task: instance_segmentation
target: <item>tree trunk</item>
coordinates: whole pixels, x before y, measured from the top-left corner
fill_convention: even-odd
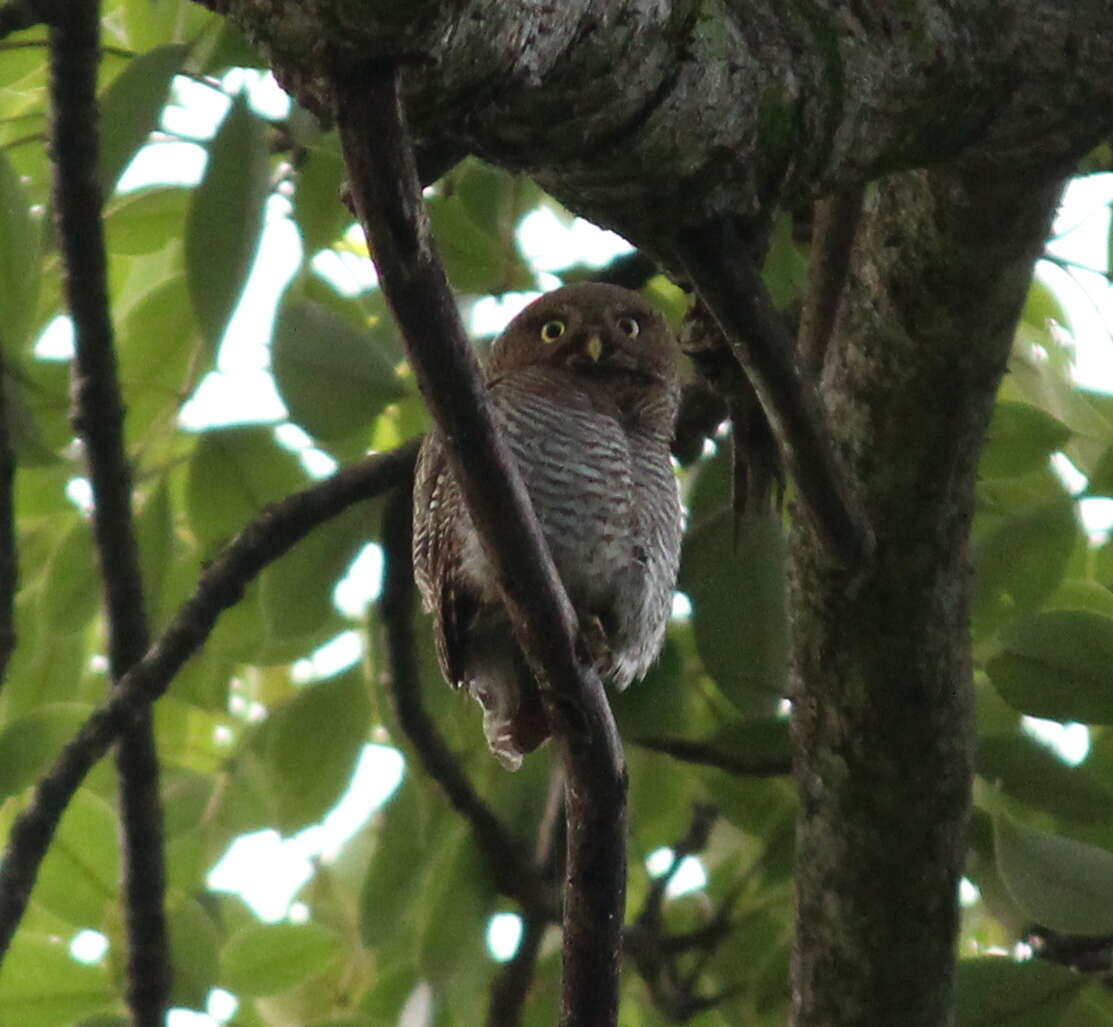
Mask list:
[[[876,562],[862,576],[824,563],[817,540],[801,518],[794,527],[790,597],[796,775],[801,797],[797,870],[797,944],[794,962],[794,1027],[864,1024],[939,1027],[949,1024],[959,879],[963,870],[973,753],[968,545],[978,453],[1034,262],[1048,231],[1058,192],[1056,181],[987,180],[948,172],[894,175],[877,189],[860,228],[844,310],[830,349],[822,388],[832,423],[877,536]]]

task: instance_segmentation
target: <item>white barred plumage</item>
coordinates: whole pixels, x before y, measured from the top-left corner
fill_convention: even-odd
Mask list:
[[[678,400],[675,346],[663,318],[637,294],[614,286],[586,283],[562,288],[535,301],[514,319],[493,346],[485,372],[494,408],[516,459],[557,568],[583,628],[599,642],[594,653],[600,672],[621,688],[648,672],[662,645],[679,560],[681,512],[669,449]],[[535,683],[513,639],[494,578],[446,462],[440,438],[432,432],[421,449],[415,487],[414,530],[414,574],[427,609],[433,614],[441,669],[452,685],[466,686],[484,708],[484,729],[491,749],[511,770],[549,734]]]

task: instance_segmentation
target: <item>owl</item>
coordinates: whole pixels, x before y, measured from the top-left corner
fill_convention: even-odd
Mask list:
[[[493,411],[515,457],[558,572],[574,608],[597,671],[620,688],[645,675],[661,649],[679,562],[681,508],[669,450],[679,397],[674,342],[663,318],[636,293],[611,285],[586,283],[563,287],[536,300],[515,317],[491,349],[484,373]],[[432,614],[440,669],[452,686],[466,687],[483,708],[484,730],[489,747],[504,766],[513,769],[549,735],[537,685],[515,641],[489,564],[446,461],[442,439],[433,431],[421,446],[415,482],[413,553],[415,576],[426,609]]]

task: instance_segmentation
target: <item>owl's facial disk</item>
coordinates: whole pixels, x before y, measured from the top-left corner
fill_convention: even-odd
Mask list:
[[[543,362],[586,375],[603,375],[616,372],[629,374],[649,380],[661,380],[662,375],[647,351],[644,342],[639,342],[640,324],[637,318],[627,315],[611,319],[582,319],[574,328],[562,330],[554,341],[547,343]],[[556,330],[549,326],[564,323],[551,321],[542,326],[541,338],[544,343],[546,328],[552,333]]]
[[[581,283],[555,290],[530,305],[515,318],[493,347],[487,369],[489,381],[521,367],[543,366],[565,370],[581,378],[592,379],[607,387],[673,387],[676,378],[674,346],[663,317],[634,292],[614,286],[597,283]]]

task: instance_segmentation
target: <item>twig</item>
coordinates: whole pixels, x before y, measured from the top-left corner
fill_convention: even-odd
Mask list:
[[[220,613],[241,599],[245,586],[266,566],[279,558],[317,526],[357,502],[375,497],[412,477],[417,444],[413,441],[393,451],[368,458],[262,511],[202,573],[193,595],[182,606],[169,626],[138,664],[121,679],[107,701],[91,715],[38,784],[31,804],[14,822],[0,867],[0,957],[6,951],[23,913],[45,852],[64,810],[87,773],[134,718],[165,692],[179,668],[204,644]]]
[[[819,381],[822,373],[827,347],[836,323],[849,270],[850,256],[863,207],[865,188],[859,185],[838,191],[816,202],[807,293],[801,315],[797,344],[800,364],[814,381]]]
[[[14,493],[15,463],[8,430],[8,418],[7,389],[3,365],[0,361],[0,686],[2,686],[8,664],[17,644],[14,611],[15,597],[18,586],[18,553],[15,534]]]
[[[407,352],[432,413],[446,440],[446,454],[499,585],[517,639],[542,687],[542,698],[567,775],[568,867],[564,899],[564,969],[561,1024],[565,1027],[602,1027],[616,1022],[625,877],[626,771],[619,738],[598,674],[578,657],[575,616],[555,570],[509,448],[492,420],[481,374],[432,243],[403,112],[397,66],[373,61],[351,68],[340,53],[334,56],[334,105],[354,200],[388,301],[401,328]]]
[[[521,903],[526,910],[554,920],[558,917],[552,895],[541,876],[531,866],[520,840],[512,835],[477,794],[425,710],[421,700],[413,630],[415,599],[411,553],[412,481],[391,494],[384,510],[382,524],[384,572],[379,612],[386,632],[390,673],[387,687],[400,727],[414,747],[423,766],[471,828],[499,891]]]
[[[645,981],[654,1003],[670,1020],[681,1022],[722,1002],[732,992],[726,991],[710,995],[697,994],[699,979],[718,946],[730,933],[732,911],[741,889],[740,884],[733,887],[708,922],[699,928],[680,934],[669,934],[664,926],[663,909],[667,889],[686,858],[705,849],[718,814],[712,806],[696,804],[687,834],[672,846],[673,858],[667,871],[654,881],[639,915],[627,930],[627,944],[639,973]],[[679,957],[695,952],[695,958],[688,970],[683,969]]]
[[[1103,270],[1079,262],[1045,250],[1038,258],[1055,265],[1066,271],[1080,271],[1104,277],[1109,281],[1113,283],[1113,269]]]
[[[101,192],[97,176],[99,150],[96,81],[99,56],[99,3],[69,4],[58,11],[51,30],[51,144],[57,224],[65,274],[65,290],[76,334],[72,379],[73,425],[83,441],[94,501],[93,528],[105,597],[111,676],[117,682],[148,648],[149,638],[133,513],[131,475],[125,452],[123,420],[109,303]],[[129,946],[128,999],[134,1025],[157,1027],[164,1021],[169,1002],[172,968],[164,904],[166,880],[158,759],[151,716],[147,711],[124,730],[117,750],[125,916]]]
[[[717,818],[717,811],[710,804],[696,804],[692,816],[692,820],[687,834],[672,846],[672,861],[666,871],[655,879],[637,921],[638,926],[658,928],[661,921],[664,899],[669,885],[676,875],[685,859],[700,852],[706,847],[711,830]]]
[[[660,737],[645,737],[632,740],[638,746],[668,755],[684,762],[714,767],[738,776],[753,777],[785,776],[792,773],[791,759],[754,759],[736,751],[720,749],[704,742],[678,738]]]
[[[835,448],[815,387],[801,377],[794,360],[795,346],[761,279],[742,231],[733,222],[721,221],[683,232],[675,244],[675,254],[699,295],[720,326],[733,353],[754,386],[778,442],[785,464],[796,484],[802,506],[816,528],[832,558],[853,571],[861,567],[872,556],[873,536],[859,503],[849,487],[843,465]]]

